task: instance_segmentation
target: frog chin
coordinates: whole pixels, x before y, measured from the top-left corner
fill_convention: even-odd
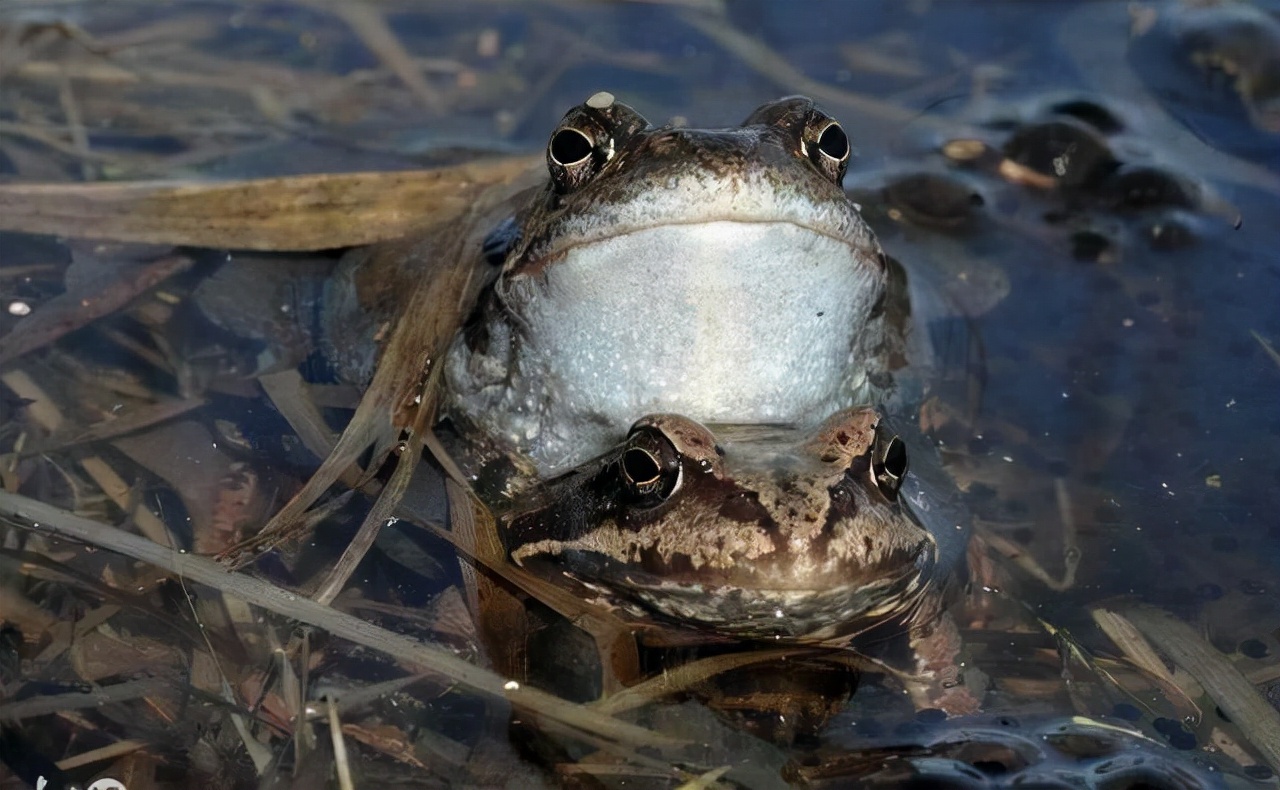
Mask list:
[[[867,252],[829,235],[787,222],[716,221],[649,228],[575,247],[537,273],[516,276],[505,282],[506,310],[488,326],[489,348],[480,356],[456,341],[445,366],[454,407],[492,435],[507,436],[535,462],[544,478],[573,467],[603,450],[639,415],[659,411],[678,413],[699,422],[806,424],[810,420],[876,396],[861,390],[866,371],[884,367],[874,356],[886,329],[872,316],[884,288],[884,270]]]
[[[932,552],[924,552],[895,572],[869,578],[850,572],[843,583],[787,588],[762,588],[729,582],[716,583],[690,577],[652,575],[642,572],[622,571],[617,575],[595,573],[586,575],[592,582],[570,573],[578,582],[637,619],[661,618],[710,631],[723,636],[747,639],[778,639],[813,643],[849,636],[913,611],[921,598],[928,590],[934,558]]]
[[[727,636],[749,639],[784,639],[790,641],[820,642],[856,633],[911,610],[924,589],[920,576],[914,573],[909,580],[884,580],[870,585],[854,584],[820,590],[759,590],[728,586],[715,587],[669,582],[655,588],[637,587],[627,591],[643,610]]]

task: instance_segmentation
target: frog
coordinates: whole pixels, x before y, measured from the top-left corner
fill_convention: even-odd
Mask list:
[[[958,630],[946,611],[962,575],[968,523],[919,519],[918,480],[909,485],[908,445],[876,408],[861,406],[840,410],[811,430],[784,426],[719,425],[712,428],[673,412],[648,415],[634,423],[625,439],[604,453],[547,482],[498,513],[498,528],[510,562],[642,627],[657,623],[717,641],[821,646],[857,650],[905,636],[910,654],[900,672],[914,704],[958,715],[977,711],[980,693],[961,682]]]
[[[886,309],[892,274],[876,238],[841,186],[854,148],[842,125],[806,97],[789,97],[759,106],[740,126],[715,130],[654,125],[608,93],[598,93],[568,112],[549,138],[546,150],[548,181],[487,238],[487,253],[499,270],[465,329],[454,338],[444,362],[445,412],[530,462],[540,478],[571,469],[607,447],[640,413],[672,412],[708,422],[804,423],[810,416],[888,397],[906,335]]]

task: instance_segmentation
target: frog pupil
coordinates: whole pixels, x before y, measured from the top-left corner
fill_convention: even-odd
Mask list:
[[[841,160],[847,156],[850,150],[848,138],[838,123],[830,123],[818,138],[818,147],[821,152],[835,160]]]
[[[889,443],[885,451],[882,463],[886,473],[896,479],[901,479],[907,472],[907,457],[905,445],[896,435]]]
[[[566,128],[556,132],[550,141],[549,152],[552,159],[562,165],[570,165],[575,164],[587,158],[592,153],[593,145],[591,140],[584,134],[576,129]]]
[[[638,488],[650,486],[657,482],[661,472],[658,461],[647,451],[637,448],[630,448],[624,454],[622,460],[622,470],[628,481]]]

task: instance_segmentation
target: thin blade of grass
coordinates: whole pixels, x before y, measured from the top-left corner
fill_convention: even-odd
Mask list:
[[[1280,366],[1280,354],[1270,342],[1255,330],[1251,330],[1251,334],[1255,339],[1263,348],[1271,359],[1275,362],[1277,366]]]

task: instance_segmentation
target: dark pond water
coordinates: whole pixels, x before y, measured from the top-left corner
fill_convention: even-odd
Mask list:
[[[934,435],[984,534],[1003,539],[1059,580],[1070,563],[1075,579],[1056,590],[1006,562],[989,590],[973,590],[963,630],[992,685],[978,726],[1011,729],[1038,743],[1072,714],[1128,719],[1154,739],[1152,763],[1219,765],[1263,781],[1270,769],[1206,697],[1196,700],[1203,715],[1178,727],[1183,701],[1074,691],[1062,671],[1086,686],[1097,681],[1064,644],[1105,659],[1123,654],[1091,619],[1090,607],[1112,599],[1156,605],[1188,623],[1271,700],[1280,695],[1280,374],[1280,58],[1280,8],[1273,4],[919,2],[549,3],[381,4],[381,16],[426,80],[426,89],[407,88],[355,28],[319,3],[177,3],[160,13],[148,3],[0,4],[0,180],[11,182],[101,178],[244,177],[450,164],[480,155],[539,152],[564,111],[600,89],[610,91],[657,123],[678,118],[697,126],[735,125],[763,100],[808,93],[845,124],[858,154],[845,181],[892,256],[945,293],[949,314],[932,325],[949,383]],[[789,751],[736,743],[737,755],[771,768],[735,778],[747,787],[778,784],[775,762],[824,787],[814,763],[855,762],[860,749],[960,730],[904,710],[891,684],[868,682],[820,736]],[[27,718],[0,755],[15,770],[27,748],[56,761],[124,737],[166,744],[144,787],[180,787],[184,769],[210,786],[257,786],[235,737],[200,741],[207,752],[182,762],[153,719],[133,733],[126,716],[109,711],[86,727],[83,748],[66,734],[84,722]],[[47,549],[7,537],[0,616],[28,637],[5,649],[17,662],[0,670],[0,705],[92,680],[73,663],[42,666],[35,656],[48,645],[20,627],[18,600],[36,601],[65,619],[101,600],[82,590],[77,605],[48,603],[60,581],[23,582],[20,563]],[[209,405],[191,414],[206,439],[228,423],[249,435],[232,457],[301,477],[314,462],[251,387],[208,393]],[[445,758],[418,735],[421,786],[495,780],[455,751],[485,729],[475,703],[432,686],[417,725],[456,737]],[[68,358],[92,369],[127,368],[145,385],[170,396],[202,390],[176,373],[154,374],[117,339],[87,330],[5,366],[2,371],[66,372]],[[0,237],[0,297],[38,309],[62,290],[67,251],[48,239]],[[370,560],[362,571],[373,589],[413,606],[433,599],[455,576]],[[54,468],[94,453],[92,445],[45,457],[51,467],[6,479],[6,487],[70,506]],[[1093,769],[1076,745],[1037,761],[1082,775]],[[344,665],[339,676],[381,681],[396,674],[386,662],[366,655],[368,666]],[[175,502],[154,470],[124,472],[157,501]],[[678,708],[653,726],[697,730],[705,713]],[[162,450],[100,450],[128,471]],[[85,784],[121,767],[102,761],[64,773]],[[973,729],[968,737],[994,754],[1023,749]],[[10,386],[3,418],[17,425],[26,394]],[[367,775],[386,778],[408,763],[373,757]],[[239,766],[220,785],[210,778],[219,764]],[[366,730],[359,748],[390,755]],[[2,320],[7,331],[25,319],[13,308]],[[22,430],[0,430],[7,453]],[[0,788],[23,786],[0,766]],[[1057,642],[1035,619],[1071,637]],[[104,519],[121,513],[99,502]]]

